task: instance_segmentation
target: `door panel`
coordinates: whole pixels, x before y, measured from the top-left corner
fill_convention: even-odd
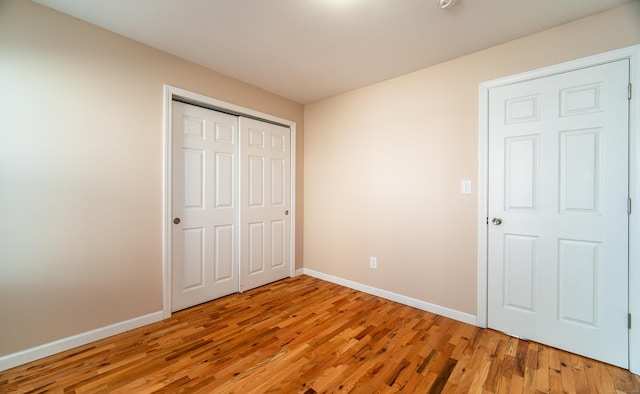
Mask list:
[[[248,271],[249,275],[257,275],[265,272],[265,253],[264,242],[265,234],[263,222],[248,223],[249,233],[247,239],[249,246],[249,252],[248,256],[249,262],[249,269]]]
[[[564,131],[560,133],[560,211],[564,213],[599,213],[600,188],[598,187],[600,175],[600,162],[599,158],[600,144],[600,129],[595,129]]]
[[[241,117],[240,126],[242,140],[241,149],[241,197],[242,214],[241,227],[243,236],[241,242],[241,290],[245,291],[289,276],[291,264],[290,231],[291,226],[288,212],[291,192],[290,187],[290,129],[268,123]]]
[[[183,250],[182,259],[178,261],[178,272],[181,279],[180,288],[184,291],[189,291],[205,287],[204,268],[205,263],[204,256],[204,227],[198,227],[196,228],[189,228],[182,231],[182,238]]]
[[[248,156],[248,181],[249,207],[264,207],[264,191],[265,187],[264,182],[264,158],[257,156]]]
[[[580,324],[586,324],[593,327],[597,327],[596,317],[598,314],[596,309],[597,305],[596,301],[600,298],[598,291],[597,280],[599,243],[593,242],[566,240],[559,240],[559,298],[560,302],[559,309],[559,318],[565,320]]]
[[[628,365],[628,218],[626,204],[628,196],[628,100],[629,62],[625,60],[491,89],[489,96],[489,177],[488,318],[489,327],[624,367]],[[502,224],[492,224],[493,217],[502,219]]]
[[[215,260],[214,282],[219,283],[225,281],[231,281],[237,277],[236,274],[237,268],[235,264],[236,247],[237,247],[235,240],[236,238],[234,225],[219,225],[215,227],[215,238],[214,242]]]
[[[538,136],[509,137],[505,139],[506,144],[505,159],[506,175],[505,184],[506,210],[535,210],[537,207],[537,200],[538,180],[537,176],[538,168],[538,156],[537,158]]]
[[[285,241],[286,225],[285,220],[272,220],[271,223],[272,226],[271,231],[271,238],[272,242],[271,249],[271,262],[273,268],[279,268],[284,266],[286,261],[284,259],[286,251],[285,248]]]
[[[537,247],[536,243],[537,237],[508,234],[504,235],[504,267],[505,271],[504,282],[504,305],[513,308],[519,309],[531,312],[535,310],[535,285],[534,281],[536,268],[536,251]]]
[[[174,101],[172,119],[172,218],[180,218],[180,222],[172,225],[172,312],[238,291],[237,256],[238,245],[237,162],[237,117]]]
[[[234,196],[233,192],[235,179],[234,178],[235,156],[229,153],[215,152],[215,166],[216,170],[215,177],[215,208],[233,208],[234,204],[233,200]]]

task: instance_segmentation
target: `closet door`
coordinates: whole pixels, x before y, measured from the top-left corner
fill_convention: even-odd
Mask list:
[[[175,101],[172,104],[172,225],[172,311],[183,309],[238,291],[238,181],[238,142],[237,117]]]
[[[290,232],[291,222],[289,213],[291,191],[290,166],[291,162],[290,147],[290,128],[284,127],[248,118],[240,117],[240,163],[241,225],[241,239],[240,290],[244,291],[290,276],[291,258]]]

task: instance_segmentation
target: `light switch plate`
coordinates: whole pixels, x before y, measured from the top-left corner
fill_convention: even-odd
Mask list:
[[[461,194],[465,194],[469,195],[472,194],[472,181],[470,180],[463,180],[461,181],[460,192]]]

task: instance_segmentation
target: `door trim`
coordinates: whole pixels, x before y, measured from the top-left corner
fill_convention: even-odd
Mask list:
[[[171,270],[172,265],[171,254],[172,237],[171,232],[171,194],[172,186],[171,171],[172,159],[171,155],[172,103],[174,99],[218,111],[260,120],[267,122],[289,127],[291,134],[291,194],[290,199],[291,203],[290,214],[291,219],[290,244],[290,276],[295,276],[295,241],[296,203],[295,199],[296,139],[296,122],[213,98],[165,84],[163,88],[163,169],[162,233],[163,241],[162,259],[163,285],[163,318],[165,319],[171,316]]]
[[[479,120],[478,145],[479,149],[478,176],[478,223],[477,262],[477,303],[476,326],[487,327],[488,319],[488,226],[487,222],[488,214],[488,129],[489,91],[493,88],[539,78],[624,59],[630,59],[630,82],[635,86],[629,109],[629,191],[634,207],[629,219],[629,311],[634,317],[635,322],[629,332],[629,369],[632,373],[640,374],[640,160],[640,45],[620,49],[540,69],[481,83],[479,87]]]

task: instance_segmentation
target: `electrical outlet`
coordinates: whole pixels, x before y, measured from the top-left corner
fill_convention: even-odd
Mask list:
[[[370,257],[370,268],[376,269],[377,267],[377,258],[375,257]]]

